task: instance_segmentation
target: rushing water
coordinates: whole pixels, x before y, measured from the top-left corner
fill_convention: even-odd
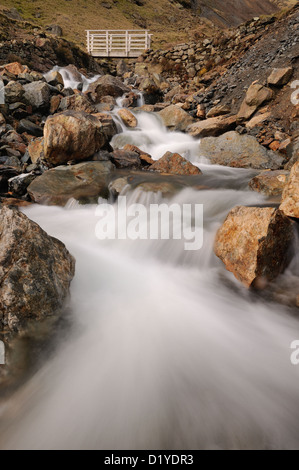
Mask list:
[[[195,252],[187,252],[181,240],[98,240],[95,235],[96,206],[72,204],[65,208],[34,206],[26,209],[25,213],[49,233],[63,241],[77,260],[76,275],[71,288],[71,310],[74,327],[56,353],[24,387],[7,402],[3,417],[1,448],[28,449],[196,449],[299,448],[299,369],[290,364],[290,343],[299,336],[297,319],[284,307],[261,300],[238,284],[213,253],[213,242],[216,231],[230,209],[239,204],[266,204],[264,197],[245,188],[253,172],[210,166],[200,157],[197,140],[180,133],[168,133],[153,114],[137,114],[139,129],[127,131],[114,138],[114,146],[132,142],[158,158],[166,150],[178,151],[199,165],[213,189],[200,191],[185,189],[174,197],[172,203],[204,203],[204,248]],[[142,199],[145,204],[162,199],[160,195],[149,193]],[[137,190],[127,194],[130,203],[141,199]],[[295,259],[289,273],[299,268]]]

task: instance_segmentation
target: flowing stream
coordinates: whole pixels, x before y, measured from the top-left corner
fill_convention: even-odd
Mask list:
[[[137,112],[138,130],[124,130],[112,140],[115,147],[131,142],[158,158],[167,150],[178,152],[199,166],[212,189],[203,190],[185,189],[174,196],[171,203],[204,203],[204,247],[197,251],[185,251],[182,240],[98,240],[94,234],[97,221],[95,205],[69,204],[66,208],[34,206],[25,209],[25,213],[50,234],[62,240],[77,260],[76,275],[71,287],[71,307],[73,327],[52,356],[31,380],[7,402],[2,418],[3,429],[0,447],[14,449],[211,449],[299,448],[299,369],[290,364],[290,343],[299,337],[299,323],[292,311],[283,306],[263,300],[241,286],[213,253],[213,243],[216,231],[231,208],[240,204],[248,205],[267,204],[264,197],[247,189],[247,183],[252,176],[252,171],[211,166],[199,153],[198,141],[184,134],[167,132],[155,115]],[[162,201],[161,194],[146,193],[142,203]],[[298,259],[294,259],[285,277],[298,273]],[[129,202],[140,201],[140,191],[126,192]]]

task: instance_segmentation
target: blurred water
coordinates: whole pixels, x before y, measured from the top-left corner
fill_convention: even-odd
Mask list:
[[[298,335],[299,322],[284,307],[262,301],[240,285],[213,254],[213,243],[216,232],[230,209],[236,205],[266,204],[265,198],[245,188],[251,173],[246,170],[227,169],[201,164],[201,168],[214,185],[226,178],[225,186],[215,190],[184,189],[170,201],[180,204],[204,204],[204,247],[196,252],[185,251],[182,240],[98,240],[95,235],[95,206],[81,206],[74,202],[65,208],[34,206],[25,209],[25,213],[50,234],[62,240],[77,260],[76,275],[71,288],[71,306],[74,328],[65,342],[57,350],[55,355],[7,404],[2,419],[0,446],[4,449],[235,449],[299,448],[299,369],[290,364],[290,344]],[[198,142],[185,135],[168,134],[156,117],[137,114],[141,130],[127,131],[115,138],[114,143],[128,137],[158,158],[163,151],[162,135],[168,150],[180,151],[199,163]],[[129,203],[139,201],[148,206],[152,202],[162,202],[162,195],[135,191],[127,193]]]

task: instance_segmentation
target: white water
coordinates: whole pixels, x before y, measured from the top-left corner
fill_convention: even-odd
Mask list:
[[[36,206],[24,210],[49,233],[62,240],[77,260],[76,275],[71,287],[72,297],[71,304],[74,328],[54,356],[7,404],[3,420],[1,447],[17,449],[122,449],[299,448],[299,369],[290,364],[290,343],[298,337],[299,322],[284,307],[259,300],[238,284],[213,253],[214,234],[229,210],[237,204],[257,204],[265,202],[261,195],[245,190],[223,189],[200,191],[187,189],[175,196],[175,201],[181,203],[204,203],[204,248],[197,252],[185,252],[181,241],[98,241],[94,233],[96,223],[95,206],[70,205],[68,209]],[[153,116],[138,115],[140,131],[128,131],[133,144],[140,145],[140,136],[149,138],[143,149],[152,149],[156,158],[162,153],[163,140],[174,144],[166,150],[191,152],[193,161],[199,161],[195,142],[186,136],[166,133]],[[251,172],[201,165],[205,173],[216,182],[225,179],[228,186],[243,187]],[[140,193],[130,193],[131,202],[140,197]],[[156,196],[148,194],[143,200],[149,202]]]
[[[93,76],[92,78],[88,78],[84,75],[82,74],[78,71],[79,77],[80,75],[80,80],[78,81],[74,75],[71,71],[64,67],[55,66],[52,70],[45,75],[46,76],[52,72],[54,71],[58,71],[61,75],[63,79],[64,83],[64,87],[67,88],[77,89],[78,86],[81,82],[83,85],[83,92],[87,91],[88,88],[90,84],[97,80],[100,76],[100,75]]]

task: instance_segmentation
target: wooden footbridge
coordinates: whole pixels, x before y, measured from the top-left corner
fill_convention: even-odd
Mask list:
[[[139,57],[143,52],[151,47],[151,39],[152,35],[146,30],[87,30],[87,49],[88,53],[95,57],[112,57],[130,58]]]

